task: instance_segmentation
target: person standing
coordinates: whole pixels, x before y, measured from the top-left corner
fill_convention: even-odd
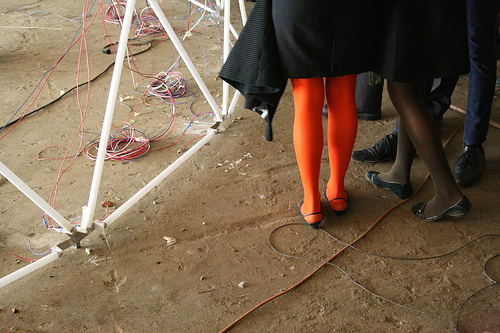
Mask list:
[[[278,52],[283,64],[286,77],[290,79],[292,85],[295,110],[293,130],[293,140],[296,158],[303,188],[304,198],[298,206],[298,212],[311,227],[317,227],[322,218],[321,203],[321,193],[319,187],[320,170],[323,148],[323,129],[322,110],[325,97],[328,103],[328,131],[327,135],[330,177],[323,193],[331,209],[338,214],[342,214],[347,208],[347,193],[344,186],[344,180],[357,132],[357,123],[355,97],[356,74],[366,71],[372,66],[372,58],[363,51],[370,50],[375,43],[368,32],[372,13],[376,11],[375,4],[371,1],[362,0],[341,2],[323,1],[283,0],[272,0],[273,20],[278,48]],[[357,17],[364,21],[360,27],[353,19]]]
[[[293,143],[303,191],[303,199],[297,206],[299,215],[311,228],[317,228],[323,217],[321,201],[323,194],[332,210],[339,216],[347,209],[347,193],[344,186],[344,180],[357,132],[357,123],[355,99],[356,74],[369,71],[373,66],[372,52],[365,52],[374,49],[377,33],[372,28],[377,19],[377,4],[370,0],[342,1],[304,0],[257,0],[253,9],[219,76],[237,88],[246,98],[245,108],[258,108],[269,119],[267,110],[275,110],[284,89],[282,79],[292,81],[294,108]],[[330,177],[324,190],[320,191],[320,172],[324,142],[322,111],[325,97],[329,103],[327,135]],[[353,18],[360,19],[361,24]]]
[[[495,89],[496,78],[497,48],[496,44],[498,33],[498,21],[500,4],[500,0],[467,0],[468,35],[471,69],[469,76],[468,101],[464,129],[462,154],[456,162],[455,171],[455,178],[458,184],[465,187],[474,185],[480,180],[485,163],[485,153],[482,144],[486,141]]]
[[[468,40],[471,68],[469,75],[468,99],[465,119],[462,150],[460,155],[455,164],[454,179],[461,187],[469,187],[474,185],[480,180],[485,164],[485,153],[482,144],[486,141],[495,89],[496,76],[498,23],[498,14],[500,7],[500,0],[467,0],[467,14]],[[398,135],[397,125],[394,131],[366,149],[354,151],[352,155],[352,159],[363,162],[375,163],[395,159]],[[433,113],[433,117],[439,119],[448,108],[451,103],[451,95],[458,78],[459,77],[442,79],[440,84],[444,103],[435,105],[439,111]]]

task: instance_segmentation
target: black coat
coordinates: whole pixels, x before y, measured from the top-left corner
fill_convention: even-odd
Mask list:
[[[246,98],[245,108],[258,112],[267,122],[265,140],[272,141],[272,130],[271,125],[274,114],[287,83],[287,78],[283,72],[278,52],[272,17],[271,0],[257,0],[252,11],[249,16],[247,22],[221,70],[218,76],[238,90]]]

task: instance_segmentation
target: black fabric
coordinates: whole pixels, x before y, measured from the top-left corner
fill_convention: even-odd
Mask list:
[[[372,71],[391,81],[398,82],[420,81],[437,77],[453,77],[467,73],[469,69],[465,0],[257,0],[242,31],[219,75],[223,79],[239,90],[246,99],[245,108],[257,111],[267,122],[266,139],[272,140],[271,123],[288,78],[330,77]]]
[[[453,77],[467,73],[470,69],[468,51],[466,5],[465,0],[382,0],[383,5],[378,26],[380,36],[378,40],[380,44],[377,48],[375,66],[372,70],[390,81],[397,82],[405,82],[430,79],[442,77]]]
[[[368,71],[373,67],[374,52],[377,47],[378,35],[377,26],[380,8],[380,0],[272,0],[273,19],[276,32],[279,54],[281,58],[286,76],[290,78],[333,77],[360,73]]]
[[[266,140],[272,141],[272,129],[271,124],[276,108],[286,86],[287,78],[282,71],[281,59],[277,55],[277,48],[276,37],[272,20],[271,0],[257,0],[252,11],[249,16],[247,22],[219,74],[221,78],[240,91],[246,100],[245,108],[258,112],[266,121]]]

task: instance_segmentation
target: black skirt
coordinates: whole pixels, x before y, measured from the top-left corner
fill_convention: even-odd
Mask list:
[[[470,69],[468,48],[466,0],[384,0],[384,5],[379,25],[380,44],[376,49],[377,58],[373,71],[390,81],[403,82],[435,78],[454,77],[468,73]]]
[[[377,31],[374,29],[377,19],[379,8],[376,0],[272,0],[272,14],[278,48],[285,75],[291,78],[327,77],[361,73],[369,70],[373,67],[375,58],[372,53],[376,44]]]
[[[458,76],[469,71],[465,0],[272,0],[272,13],[278,48],[284,74],[290,78],[326,77],[360,73],[371,70],[389,80],[399,82],[420,80],[438,77]]]

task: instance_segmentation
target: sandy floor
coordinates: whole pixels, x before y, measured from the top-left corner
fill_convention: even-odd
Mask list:
[[[392,163],[374,165],[352,162],[345,180],[350,199],[348,212],[339,218],[325,207],[323,229],[314,231],[300,223],[295,207],[301,199],[301,187],[291,139],[292,97],[287,90],[274,121],[275,141],[264,141],[264,121],[256,114],[242,109],[242,98],[233,116],[222,123],[215,138],[101,233],[95,230],[82,241],[80,249],[68,248],[58,260],[0,289],[0,332],[219,332],[260,303],[292,287],[345,247],[341,242],[351,243],[371,227],[384,212],[400,202],[396,197],[365,182],[364,175],[367,170],[387,171]],[[232,328],[230,332],[453,332],[458,323],[458,332],[500,332],[500,289],[497,285],[472,294],[492,284],[488,276],[500,281],[500,257],[487,261],[500,252],[500,237],[485,237],[456,252],[449,253],[485,235],[499,234],[500,167],[499,130],[492,126],[485,146],[487,163],[481,183],[463,191],[473,203],[473,211],[464,218],[427,224],[410,213],[411,204],[431,198],[433,187],[429,181],[415,197],[392,211],[356,244],[358,250],[348,249],[298,287],[263,305]],[[81,155],[62,164],[61,157],[79,152],[81,109],[85,111],[83,147],[100,132],[112,71],[108,70],[91,84],[87,108],[87,86],[69,93],[58,101],[0,133],[0,160],[70,222],[78,218],[87,200],[95,162]],[[33,100],[33,95],[23,107],[19,108],[69,46],[81,23],[63,18],[75,18],[82,13],[83,1],[36,1],[19,10],[25,2],[14,0],[0,4],[1,125],[19,117]],[[211,110],[202,96],[195,100],[190,96],[177,99],[175,128],[162,140],[151,143],[151,150],[136,162],[106,161],[94,218],[103,219],[107,212],[99,203],[108,200],[113,203],[110,214],[194,144],[210,125],[211,117],[184,130],[194,114]],[[24,267],[39,254],[66,240],[68,236],[45,228],[40,210],[4,178],[0,178],[0,277]],[[84,47],[78,69],[80,39],[59,63],[29,111],[45,105],[78,84],[101,73],[115,58],[101,51],[109,43],[99,14],[91,26],[90,22],[99,9],[96,2],[87,21],[86,41],[89,61],[88,69]],[[135,97],[117,105],[112,124],[118,128],[129,122],[135,106],[134,127],[150,138],[169,125],[171,106],[149,99],[151,106],[138,102],[150,78],[138,76],[124,69],[118,95]],[[219,104],[221,100],[221,81],[215,79],[220,67],[219,46],[215,27],[212,21],[203,31],[185,39],[186,48]],[[128,64],[143,74],[168,70],[174,53],[171,42],[161,37],[145,37],[153,46]],[[365,148],[392,130],[397,116],[385,94],[382,120],[374,122],[360,121],[356,148]],[[180,28],[187,4],[181,0],[162,3],[174,28]],[[464,122],[464,114],[450,110],[445,116],[442,131],[443,143]],[[455,92],[452,104],[465,109],[468,77],[463,76]],[[460,129],[445,149],[452,166],[459,154],[462,133]],[[417,189],[426,175],[425,165],[417,158],[411,180]],[[182,61],[176,69],[186,76],[189,92],[196,92],[196,85]],[[105,24],[113,42],[117,40],[120,30],[117,26]],[[328,162],[325,153],[321,182],[324,187],[328,178]],[[499,102],[495,100],[492,120],[500,121]],[[147,45],[135,45],[131,51],[145,50]],[[174,237],[177,242],[171,246],[164,237]],[[234,0],[235,23],[239,12]],[[59,177],[59,169],[68,169]]]

